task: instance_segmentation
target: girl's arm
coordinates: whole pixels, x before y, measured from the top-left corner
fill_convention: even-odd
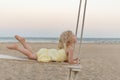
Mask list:
[[[67,53],[68,51],[68,63],[73,64],[79,63],[78,62],[78,61],[73,59],[73,55],[74,53],[73,49],[69,48],[68,47]]]

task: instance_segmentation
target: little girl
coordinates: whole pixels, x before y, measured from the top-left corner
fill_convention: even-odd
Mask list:
[[[41,48],[37,53],[33,53],[31,47],[26,43],[25,38],[21,37],[17,35],[14,37],[24,46],[22,47],[21,47],[16,44],[12,44],[14,45],[7,46],[8,49],[15,50],[19,51],[25,55],[30,59],[35,60],[42,62],[58,61],[59,62],[66,61],[71,64],[75,64],[79,62],[79,59],[78,58],[74,59],[73,58],[74,52],[73,48],[75,43],[76,43],[77,39],[76,41],[76,36],[71,32],[73,31],[67,31],[63,32],[60,36],[58,47],[60,49],[56,50],[58,49],[53,49]]]

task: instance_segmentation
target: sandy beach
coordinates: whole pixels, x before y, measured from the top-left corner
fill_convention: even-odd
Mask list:
[[[92,43],[83,43],[82,46],[80,56],[81,61],[80,62],[83,67],[80,73],[79,72],[78,80],[120,80],[120,75],[119,77],[120,71],[120,44],[112,44]],[[0,78],[3,80],[39,80],[65,80],[67,75],[67,69],[60,66],[62,64],[60,63],[53,62],[47,63],[40,63],[36,61],[30,61],[26,62],[18,61],[20,62],[9,60],[0,60]],[[13,43],[0,43],[0,54],[5,54],[14,56],[19,57],[25,57],[24,55],[19,52],[10,50],[9,51],[6,47],[6,45],[9,45]],[[46,48],[57,48],[57,44],[55,43],[29,43],[32,47],[34,52],[36,52],[41,48],[45,47]],[[78,46],[77,44],[76,50],[75,57],[79,54]],[[15,73],[14,76],[13,76],[9,74],[10,72]],[[5,65],[9,65],[8,67],[4,67]],[[19,69],[21,68],[23,68],[21,72]],[[17,64],[12,64],[12,63],[16,63]],[[14,68],[14,69],[12,68],[13,66]],[[19,45],[21,46],[20,43]],[[24,67],[29,67],[27,68]],[[9,73],[4,73],[7,72]],[[11,71],[10,69],[11,67]],[[25,73],[24,71],[25,69]],[[17,67],[14,67],[15,66]],[[8,70],[10,71],[7,71]],[[18,78],[15,78],[16,77]]]

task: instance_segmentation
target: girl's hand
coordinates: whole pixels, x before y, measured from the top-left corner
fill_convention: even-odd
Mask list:
[[[74,59],[74,63],[76,64],[80,63],[80,59],[79,58],[75,58],[77,59]]]

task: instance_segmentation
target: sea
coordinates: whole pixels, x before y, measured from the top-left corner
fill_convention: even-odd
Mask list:
[[[120,38],[83,38],[82,43],[120,43]],[[31,42],[36,43],[36,42],[47,43],[58,43],[59,39],[60,38],[57,38],[53,37],[55,38],[45,37],[46,38],[40,37],[25,37],[27,42]],[[5,42],[3,43],[12,42],[19,42],[13,37],[0,37],[0,42]],[[77,42],[80,42],[80,38],[79,37]]]

